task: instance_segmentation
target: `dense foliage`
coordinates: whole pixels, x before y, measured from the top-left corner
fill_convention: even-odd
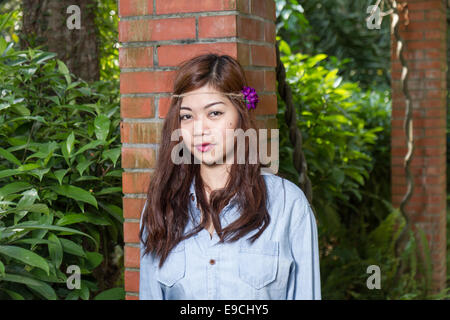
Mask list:
[[[293,52],[300,52],[305,54],[314,55],[321,53],[336,57],[346,65],[338,71],[346,80],[358,82],[361,88],[380,88],[386,91],[390,85],[390,35],[389,30],[390,16],[384,17],[380,29],[369,29],[366,22],[368,6],[376,4],[375,0],[356,1],[352,0],[276,0],[277,10],[277,33],[280,37],[289,42]]]
[[[120,147],[118,85],[117,81],[99,82],[88,84],[81,80],[75,80],[63,62],[55,58],[55,54],[32,49],[20,52],[11,38],[8,42],[2,35],[0,44],[0,298],[27,299],[39,298],[52,299],[88,299],[99,293],[98,298],[123,298],[122,261],[123,234],[122,227],[121,190]],[[81,288],[69,290],[66,284],[69,274],[67,268],[72,265],[79,266],[81,273]],[[0,26],[8,26],[11,15],[1,17]]]
[[[308,165],[308,173],[313,189],[313,205],[318,221],[322,285],[322,295],[324,299],[405,299],[426,297],[431,274],[429,252],[425,249],[426,263],[419,263],[415,237],[410,236],[407,248],[400,258],[395,255],[394,244],[404,224],[404,218],[390,204],[390,106],[389,91],[364,91],[355,83],[345,81],[338,74],[338,69],[341,65],[336,58],[329,58],[324,54],[310,56],[298,53],[294,55],[286,42],[278,38],[288,81],[293,91],[293,97],[298,117],[297,125],[301,130],[303,138],[303,149]],[[285,105],[279,98],[278,122],[280,126],[280,174],[294,181],[298,181],[298,174],[293,165],[293,149],[288,136],[289,131],[284,120]],[[381,290],[369,290],[365,282],[370,275],[366,271],[372,264],[381,268]],[[400,261],[406,265],[406,270],[396,277]],[[416,279],[417,270],[423,270],[426,275],[423,279]],[[426,240],[422,237],[418,240],[426,247]]]

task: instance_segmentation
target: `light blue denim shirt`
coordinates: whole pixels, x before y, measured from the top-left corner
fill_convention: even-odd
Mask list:
[[[288,180],[272,174],[263,173],[268,192],[269,204],[267,208],[271,218],[270,224],[252,245],[247,239],[259,230],[254,230],[234,243],[219,243],[219,237],[215,231],[212,237],[205,228],[190,238],[179,243],[170,253],[161,269],[157,268],[159,260],[151,252],[143,257],[144,247],[141,242],[140,278],[139,295],[140,299],[174,300],[246,300],[250,299],[293,300],[321,299],[317,226],[313,212],[302,190],[296,185]],[[199,225],[201,212],[198,208],[195,193],[195,178],[190,187],[191,198],[189,209],[195,220],[189,220],[186,230],[191,231],[194,225]],[[237,219],[240,213],[235,206],[229,204],[220,212],[220,221],[223,228]]]

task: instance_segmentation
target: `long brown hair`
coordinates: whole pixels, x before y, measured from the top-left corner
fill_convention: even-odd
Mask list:
[[[140,239],[145,246],[145,254],[151,252],[160,257],[159,268],[163,265],[171,249],[180,242],[194,235],[204,228],[210,217],[221,242],[233,242],[257,228],[263,227],[249,239],[253,242],[260,236],[270,222],[270,217],[266,208],[267,194],[264,178],[261,174],[261,167],[266,167],[257,160],[257,164],[249,164],[249,145],[245,142],[245,163],[241,164],[236,162],[236,143],[235,147],[235,160],[231,166],[229,179],[224,189],[215,190],[210,193],[210,203],[207,203],[203,182],[200,175],[200,164],[194,163],[192,153],[190,163],[175,164],[171,159],[172,150],[180,141],[171,141],[172,132],[180,127],[180,105],[183,98],[173,97],[163,125],[159,153],[154,172],[151,177],[147,193],[147,206],[143,213],[141,229],[139,235]],[[179,67],[175,76],[173,93],[179,95],[209,85],[218,91],[223,93],[240,92],[247,83],[243,69],[235,59],[227,55],[219,55],[210,53],[198,56],[182,63]],[[195,176],[195,192],[200,206],[205,215],[202,223],[194,228],[191,232],[183,234],[189,218],[189,190]],[[248,110],[243,100],[227,96],[239,112],[239,126],[244,132],[250,128],[257,130],[252,109]],[[220,223],[219,214],[231,199],[241,213],[240,217],[222,230]],[[148,236],[144,239],[144,227]]]

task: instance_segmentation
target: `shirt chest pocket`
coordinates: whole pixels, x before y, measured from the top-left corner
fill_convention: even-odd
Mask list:
[[[180,281],[185,275],[186,264],[185,249],[185,245],[184,240],[178,244],[172,249],[162,267],[156,269],[156,277],[157,281],[169,287],[173,286],[176,282]]]
[[[274,282],[277,276],[279,257],[279,245],[278,241],[266,240],[259,242],[257,239],[252,245],[247,239],[241,242],[239,249],[239,260],[238,264],[239,270],[239,277],[240,279],[256,289],[260,289]]]

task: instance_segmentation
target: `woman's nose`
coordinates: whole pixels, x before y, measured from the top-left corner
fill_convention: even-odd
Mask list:
[[[210,134],[210,127],[208,121],[205,120],[201,118],[194,122],[194,135]]]

